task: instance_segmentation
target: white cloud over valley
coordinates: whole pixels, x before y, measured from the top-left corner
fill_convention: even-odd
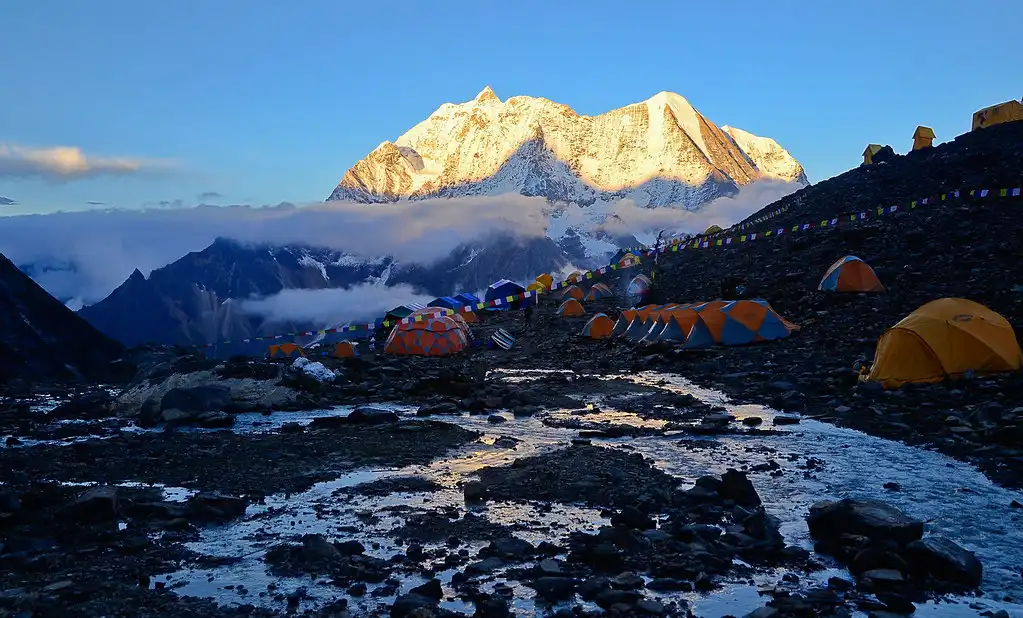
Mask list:
[[[272,322],[309,322],[327,325],[367,322],[374,320],[396,306],[407,303],[428,304],[434,297],[417,294],[411,286],[402,285],[387,287],[371,284],[361,284],[348,289],[285,290],[275,295],[259,299],[244,299],[241,305],[244,311],[261,316]]]
[[[0,251],[20,266],[32,266],[30,274],[53,295],[73,305],[92,304],[104,298],[137,268],[145,275],[192,252],[205,249],[219,236],[259,244],[298,244],[329,248],[367,257],[389,255],[401,262],[428,263],[445,256],[456,246],[494,232],[511,233],[528,238],[546,234],[550,206],[544,199],[509,194],[503,195],[374,204],[331,202],[298,206],[287,203],[271,207],[230,206],[158,207],[136,210],[108,209],[6,217],[0,220]],[[760,181],[746,187],[735,197],[717,199],[696,212],[670,208],[642,208],[628,201],[592,206],[618,215],[622,224],[610,224],[616,233],[630,232],[646,242],[662,228],[674,232],[701,232],[712,224],[728,226],[799,187],[775,181]],[[301,304],[289,293],[280,298],[253,301],[248,305],[253,311],[282,316]],[[589,209],[572,206],[564,214],[575,224],[593,226]],[[380,300],[381,306],[401,304],[401,290]],[[348,296],[338,296],[334,301],[384,292],[357,289]],[[319,297],[329,304],[335,291],[324,291]]]

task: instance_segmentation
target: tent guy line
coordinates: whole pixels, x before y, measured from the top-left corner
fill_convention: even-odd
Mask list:
[[[715,235],[705,235],[683,243],[681,239],[674,239],[666,246],[656,250],[661,253],[725,246],[776,237],[782,235],[851,223],[857,223],[916,209],[920,206],[935,204],[968,196],[974,198],[1003,197],[1022,197],[1023,188],[1004,188],[1000,189],[978,189],[948,192],[918,199],[907,204],[879,207],[874,210],[838,216],[811,223],[806,223],[735,236],[720,238]],[[592,280],[613,271],[635,267],[643,262],[638,255],[633,259],[626,259],[620,264],[613,264],[590,271],[551,285],[549,290],[528,290],[523,293],[463,306],[457,310],[445,309],[444,314],[468,313],[508,305],[524,300],[537,297],[546,292],[565,288],[585,280]],[[210,348],[214,346],[277,340],[288,338],[375,330],[399,324],[422,322],[426,317],[420,315],[396,320],[381,319],[374,322],[320,330],[285,333],[194,345],[193,348]],[[624,251],[644,253],[644,257],[650,257],[655,251],[646,247]],[[785,209],[773,212],[769,217],[780,215]]]

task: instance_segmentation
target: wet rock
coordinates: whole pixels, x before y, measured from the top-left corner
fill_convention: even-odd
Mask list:
[[[841,577],[830,577],[827,582],[828,587],[840,591],[847,591],[853,589],[856,585],[852,582]]]
[[[406,594],[397,597],[392,605],[390,614],[391,618],[404,618],[415,615],[424,617],[432,614],[419,614],[418,611],[423,610],[428,610],[436,607],[437,603],[432,599],[414,594]]]
[[[906,548],[906,555],[914,572],[925,573],[945,582],[971,587],[980,586],[983,570],[981,562],[976,558],[975,554],[944,538],[931,536],[910,543]]]
[[[886,482],[882,487],[887,490],[896,492],[901,491],[901,487],[898,483],[894,482]]]
[[[890,569],[874,569],[866,572],[860,575],[860,581],[863,586],[868,589],[889,589],[902,587],[906,580],[902,573],[896,570]]]
[[[507,436],[502,436],[494,441],[494,446],[498,448],[514,448],[522,441],[515,438]]]
[[[83,419],[94,420],[103,418],[113,415],[112,409],[114,402],[113,398],[107,391],[98,391],[75,397],[47,413],[48,418],[63,419]]]
[[[868,547],[855,554],[849,566],[850,572],[857,575],[873,570],[880,569],[896,570],[902,573],[909,573],[909,565],[899,554],[894,551],[895,548],[887,549],[883,547]]]
[[[742,424],[748,426],[753,427],[761,425],[763,423],[763,419],[759,417],[752,416],[742,419]]]
[[[610,589],[600,593],[595,597],[594,601],[597,605],[606,610],[610,610],[613,606],[620,605],[630,606],[634,605],[642,598],[640,594],[634,591],[616,590]]]
[[[780,615],[779,610],[770,606],[764,606],[744,615],[743,618],[778,618]]]
[[[483,553],[491,555],[519,559],[527,557],[535,553],[535,547],[527,541],[516,537],[506,537],[492,541],[488,547],[484,548]]]
[[[347,423],[358,424],[368,424],[372,425],[392,423],[399,421],[399,415],[395,411],[376,408],[368,406],[358,406],[351,412],[347,418]],[[318,419],[314,419],[313,424],[315,424]]]
[[[307,560],[313,562],[326,562],[334,560],[341,557],[336,547],[325,539],[322,535],[314,534],[307,534],[302,537],[302,547],[303,557]]]
[[[504,567],[506,563],[501,558],[495,557],[490,557],[484,559],[481,561],[468,565],[465,569],[465,573],[468,575],[477,575],[489,573]]]
[[[424,406],[420,407],[416,414],[421,417],[436,415],[456,415],[460,414],[460,410],[457,404],[453,403],[440,403],[434,405]]]
[[[1010,502],[1010,507],[1016,509],[1018,509],[1023,508],[1023,504],[1016,500],[1012,500],[1011,504]]]
[[[186,503],[189,516],[196,519],[218,521],[226,521],[244,516],[248,504],[244,499],[215,492],[201,492],[188,499]]]
[[[798,424],[800,421],[800,417],[796,416],[788,415],[776,415],[773,419],[773,424],[780,426]]]
[[[914,613],[916,608],[912,601],[904,596],[889,592],[882,592],[878,591],[875,595],[878,600],[884,604],[887,610],[900,615],[906,615]]]
[[[438,579],[434,578],[421,585],[410,590],[410,594],[419,596],[439,602],[443,597],[443,592],[441,583]]]
[[[208,411],[200,414],[195,418],[196,422],[200,427],[209,428],[223,428],[232,426],[235,422],[235,417],[224,412],[218,411]]]
[[[721,483],[717,489],[718,494],[723,498],[733,500],[737,504],[741,506],[760,506],[761,500],[754,487],[747,477],[745,473],[734,469],[729,469],[722,475]]]
[[[844,499],[838,502],[824,501],[812,505],[807,520],[812,537],[819,539],[833,539],[843,534],[861,535],[873,540],[890,540],[905,544],[920,539],[923,533],[923,522],[912,519],[896,508],[882,502],[874,500]]]
[[[578,587],[578,593],[583,599],[592,601],[601,593],[610,589],[610,579],[602,576],[593,576],[582,582]]]
[[[656,616],[664,615],[667,611],[663,604],[653,599],[640,599],[636,604],[636,610],[644,614]]]
[[[464,484],[463,489],[464,499],[468,502],[482,502],[486,500],[488,496],[488,488],[484,483],[477,481],[470,481]]]
[[[780,531],[780,522],[777,517],[770,515],[763,511],[758,511],[742,521],[743,527],[746,533],[753,538],[767,543],[773,546],[780,547],[784,546],[784,539]]]
[[[632,572],[624,572],[615,577],[611,582],[611,586],[616,589],[623,590],[634,590],[642,588],[645,586],[645,580],[640,576]]]
[[[538,597],[548,601],[556,601],[571,598],[575,593],[579,580],[571,577],[555,576],[544,576],[526,584],[534,589]]]
[[[66,519],[87,523],[114,521],[119,515],[119,492],[116,487],[98,486],[87,490],[70,502],[62,511],[62,516]]]
[[[231,405],[231,390],[226,386],[211,384],[201,386],[172,388],[165,393],[160,401],[161,415],[166,422],[169,411],[176,410],[185,417],[194,417],[204,412],[222,410]]]
[[[614,526],[621,524],[633,529],[640,530],[646,530],[657,527],[654,520],[644,513],[635,507],[630,505],[623,508],[619,513],[612,517],[611,522]]]
[[[548,576],[562,575],[561,563],[556,560],[547,558],[542,560],[538,563],[537,568],[541,575]]]
[[[367,591],[367,586],[364,582],[360,582],[349,587],[346,592],[350,595],[354,597],[361,597],[365,595]]]
[[[341,542],[335,542],[334,546],[340,555],[347,556],[351,556],[364,554],[365,548],[361,542],[353,540]]]
[[[498,415],[490,415],[487,419],[488,423],[495,424],[499,424],[507,422],[507,420],[505,417]]]

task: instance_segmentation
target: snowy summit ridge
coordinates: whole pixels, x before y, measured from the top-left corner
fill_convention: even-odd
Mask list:
[[[585,206],[627,198],[644,207],[673,206],[692,210],[719,196],[733,194],[741,186],[765,177],[807,184],[802,166],[775,141],[727,126],[719,129],[680,95],[662,91],[649,99],[595,116],[581,116],[569,107],[543,98],[516,96],[502,101],[488,85],[473,100],[459,104],[446,103],[393,142],[386,141],[347,171],[328,199],[373,203],[426,198],[517,193]]]

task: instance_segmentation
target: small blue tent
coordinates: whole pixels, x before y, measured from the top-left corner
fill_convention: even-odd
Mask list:
[[[453,297],[457,301],[459,301],[462,305],[466,306],[470,306],[474,308],[476,304],[482,302],[480,298],[473,294],[469,293],[461,293]]]
[[[445,296],[437,298],[430,302],[428,306],[431,307],[437,307],[454,310],[457,310],[467,303],[462,302],[452,297]]]
[[[506,298],[510,296],[516,296],[524,293],[526,288],[512,281],[505,279],[501,279],[491,284],[487,289],[485,295],[485,299],[487,302],[500,299],[503,304],[492,309],[497,310],[502,310],[509,307]],[[512,307],[516,309],[519,303],[513,303]]]

